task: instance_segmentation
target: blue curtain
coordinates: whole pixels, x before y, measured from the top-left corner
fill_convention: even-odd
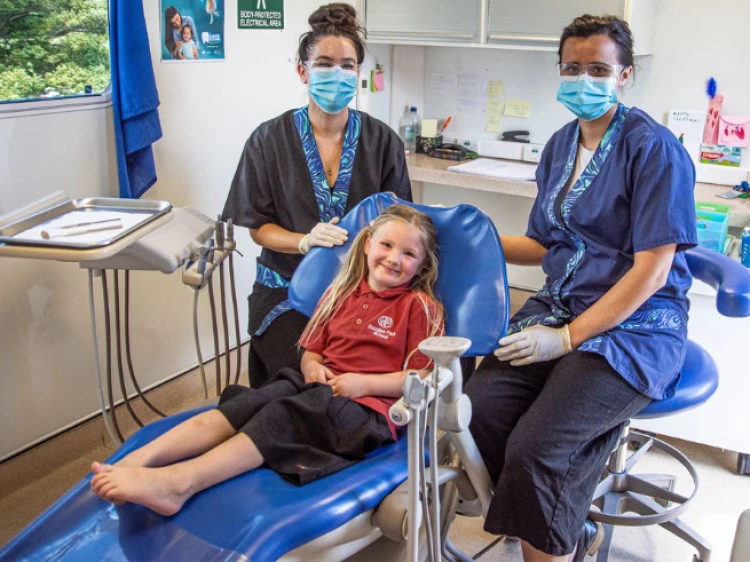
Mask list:
[[[120,197],[125,198],[140,198],[156,181],[157,177],[151,144],[163,136],[157,110],[159,100],[152,65],[142,0],[109,0],[112,91]]]

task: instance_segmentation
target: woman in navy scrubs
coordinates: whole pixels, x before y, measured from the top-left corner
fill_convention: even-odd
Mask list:
[[[525,562],[580,559],[598,547],[602,530],[586,519],[594,490],[623,423],[652,401],[672,396],[685,356],[690,276],[683,252],[697,244],[693,191],[695,175],[691,160],[674,135],[643,112],[619,103],[620,91],[633,72],[632,36],[627,24],[615,18],[586,15],[575,20],[563,31],[558,52],[560,84],[556,98],[578,118],[557,131],[546,145],[537,172],[538,196],[532,209],[526,236],[501,236],[508,263],[542,266],[547,276],[544,287],[514,316],[494,355],[486,357],[465,388],[474,405],[471,430],[497,488],[484,525],[488,532],[520,537]]]
[[[335,3],[320,7],[308,19],[311,29],[300,38],[297,71],[302,82],[309,86],[309,105],[286,113],[262,124],[252,133],[245,146],[222,215],[224,220],[231,218],[235,224],[249,228],[252,239],[263,248],[257,262],[257,275],[249,300],[249,374],[251,386],[257,388],[285,366],[299,371],[300,352],[298,341],[307,323],[307,317],[291,309],[287,299],[289,283],[304,254],[312,247],[340,245],[347,241],[347,232],[335,224],[344,214],[369,195],[383,191],[393,192],[401,199],[412,201],[411,190],[402,143],[395,132],[377,119],[348,107],[356,92],[359,68],[364,59],[363,29],[357,24],[355,8],[347,4]]]

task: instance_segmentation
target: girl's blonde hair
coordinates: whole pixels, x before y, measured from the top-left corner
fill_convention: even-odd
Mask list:
[[[432,337],[441,330],[444,310],[435,296],[435,287],[438,275],[439,249],[437,239],[437,229],[429,216],[407,205],[397,204],[389,207],[359,233],[355,239],[346,257],[345,261],[303,332],[301,340],[306,339],[317,333],[319,327],[329,322],[338,311],[343,303],[358,287],[361,279],[365,278],[369,273],[365,251],[365,242],[387,222],[396,221],[412,226],[417,230],[425,253],[424,260],[418,272],[410,281],[410,288],[423,304],[428,321],[429,328],[426,337]],[[431,307],[423,297],[422,293],[431,299],[435,304]]]

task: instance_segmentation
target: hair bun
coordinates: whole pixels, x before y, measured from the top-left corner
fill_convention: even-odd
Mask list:
[[[318,9],[309,17],[308,22],[314,31],[323,30],[333,26],[340,30],[355,34],[361,29],[356,19],[356,12],[353,6],[343,3],[334,3],[322,6]]]

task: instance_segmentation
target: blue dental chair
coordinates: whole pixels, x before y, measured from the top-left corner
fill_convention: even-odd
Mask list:
[[[94,560],[256,560],[342,560],[384,536],[371,517],[380,502],[407,479],[407,455],[406,438],[373,452],[367,459],[342,472],[298,488],[266,468],[248,472],[194,496],[175,517],[164,517],[138,505],[113,506],[94,495],[89,489],[90,475],[63,496],[0,551],[0,561],[37,560],[89,561]],[[508,324],[508,295],[504,257],[494,225],[482,212],[464,204],[448,209],[413,205],[432,217],[438,229],[441,259],[437,291],[446,311],[446,333],[472,339],[467,355],[476,356],[492,353]],[[350,244],[333,249],[314,248],[300,266],[293,279],[289,296],[295,308],[309,315],[334,276]],[[113,463],[206,407],[157,421],[136,432],[107,462]],[[357,232],[390,205],[400,201],[391,194],[378,194],[361,202],[340,223],[351,233]]]

